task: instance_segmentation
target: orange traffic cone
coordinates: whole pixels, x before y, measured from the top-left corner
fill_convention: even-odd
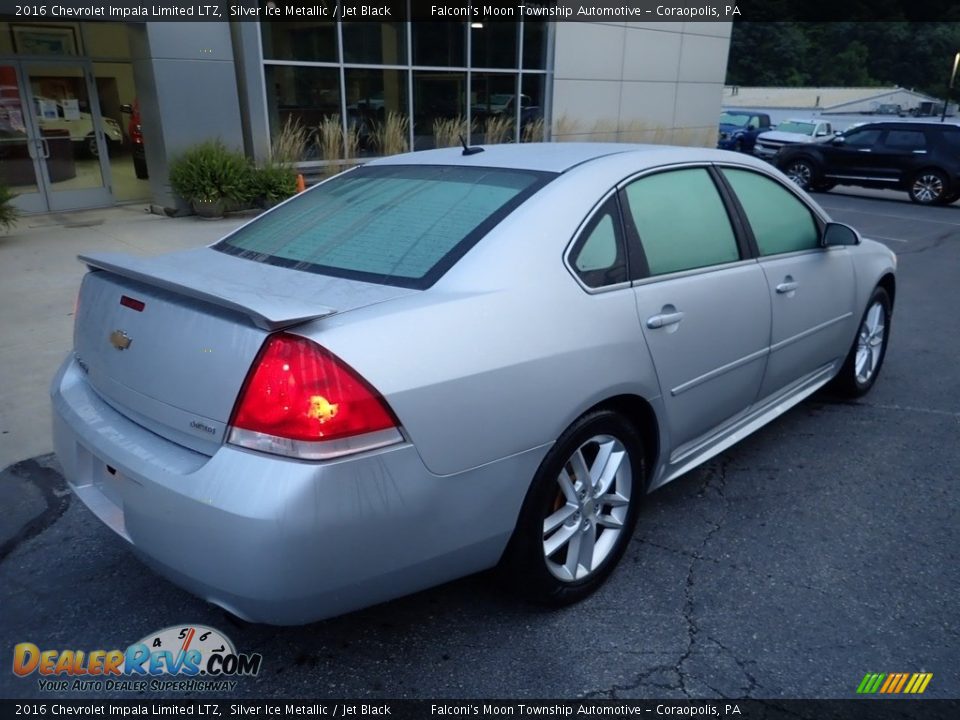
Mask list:
[[[306,188],[303,173],[297,175],[296,184],[296,189],[297,193],[303,192]]]

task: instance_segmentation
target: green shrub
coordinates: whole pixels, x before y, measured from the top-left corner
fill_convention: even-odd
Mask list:
[[[290,197],[296,193],[297,179],[296,172],[290,166],[272,163],[259,168],[254,168],[251,173],[249,193],[250,197],[265,207],[269,207]]]
[[[7,230],[11,229],[16,222],[19,216],[19,212],[17,208],[12,205],[12,201],[16,196],[6,185],[0,185],[0,227]]]
[[[174,191],[187,202],[215,202],[222,199],[240,206],[250,203],[252,165],[242,153],[229,150],[219,140],[204,142],[191,148],[171,161],[170,184]]]

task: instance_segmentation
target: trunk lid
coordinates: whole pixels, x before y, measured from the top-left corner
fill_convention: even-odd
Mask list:
[[[149,259],[114,253],[79,256],[93,270],[85,276],[81,288],[75,324],[74,347],[77,360],[95,391],[118,411],[157,434],[203,453],[212,454],[221,443],[240,388],[266,336],[273,331],[418,291],[337,278],[254,262],[204,248]]]

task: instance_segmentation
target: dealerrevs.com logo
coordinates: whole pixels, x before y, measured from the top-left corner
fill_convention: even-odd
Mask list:
[[[200,625],[172,626],[148,635],[125,649],[102,650],[42,649],[34,643],[25,642],[15,645],[13,653],[13,674],[26,679],[37,674],[40,691],[233,691],[240,677],[258,675],[262,662],[262,655],[238,653],[230,639],[214,628]]]

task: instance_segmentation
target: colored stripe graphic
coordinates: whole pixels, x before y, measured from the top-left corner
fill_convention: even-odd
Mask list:
[[[856,694],[872,694],[876,693],[885,694],[923,694],[933,677],[933,673],[866,673],[856,690]]]

